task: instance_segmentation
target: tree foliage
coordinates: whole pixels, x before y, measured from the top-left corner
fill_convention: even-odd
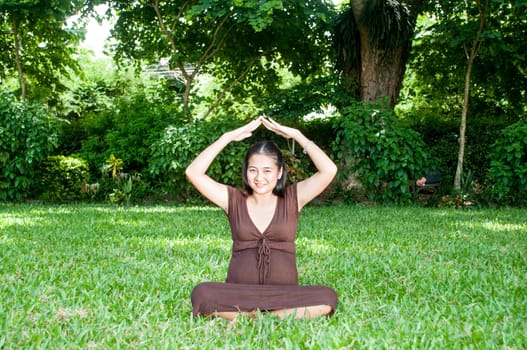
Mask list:
[[[325,63],[330,51],[328,36],[333,13],[330,5],[323,0],[301,1],[239,1],[235,0],[223,1],[200,0],[188,1],[171,0],[163,1],[138,1],[134,2],[114,0],[109,2],[119,18],[111,34],[118,41],[115,50],[117,60],[133,59],[138,64],[144,61],[154,63],[163,58],[170,58],[171,69],[178,70],[186,87],[181,99],[188,110],[191,106],[191,94],[197,75],[214,68],[214,74],[223,85],[217,95],[217,102],[236,86],[243,86],[238,92],[247,96],[254,87],[275,87],[279,81],[275,70],[277,66],[286,66],[294,73],[304,77],[319,73],[326,67]],[[216,107],[219,101],[211,107]]]
[[[81,23],[67,24],[68,18],[78,13],[85,6],[84,1],[48,0],[27,0],[23,1],[4,1],[0,3],[0,27],[3,33],[0,37],[0,46],[4,49],[0,50],[0,78],[4,80],[9,77],[17,76],[19,96],[23,99],[28,97],[35,99],[55,98],[54,93],[64,90],[63,77],[68,75],[71,69],[76,70],[78,66],[74,56],[78,45],[84,34]]]
[[[458,163],[454,180],[454,188],[460,189],[463,170],[465,143],[465,131],[471,118],[493,116],[498,119],[516,119],[525,113],[526,81],[527,76],[524,68],[526,61],[524,53],[527,42],[524,37],[517,34],[525,31],[527,23],[517,19],[526,18],[527,1],[488,0],[482,1],[477,0],[465,2],[450,1],[429,3],[428,11],[435,17],[421,28],[414,46],[417,88],[414,92],[416,97],[430,106],[434,106],[441,112],[460,115],[460,121]],[[479,135],[472,135],[474,141]]]
[[[516,119],[525,114],[527,103],[527,72],[525,68],[527,64],[527,38],[519,33],[527,33],[527,0],[490,0],[488,15],[485,28],[481,34],[484,43],[479,52],[477,63],[473,68],[471,90],[472,110],[478,113],[493,114],[497,118],[509,118]],[[412,88],[411,98],[416,98],[447,113],[453,110],[460,110],[460,97],[463,93],[463,82],[465,77],[466,57],[464,48],[475,36],[478,23],[476,6],[464,8],[465,2],[452,1],[430,2],[426,10],[434,19],[422,20],[414,41],[414,47],[410,64],[413,77],[411,82]]]

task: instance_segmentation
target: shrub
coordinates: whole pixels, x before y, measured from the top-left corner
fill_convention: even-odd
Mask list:
[[[503,130],[500,136],[492,146],[489,156],[490,162],[490,167],[488,175],[491,182],[491,189],[493,194],[499,202],[510,204],[527,204],[527,123],[524,121],[519,121]]]
[[[50,156],[42,163],[41,174],[41,187],[43,191],[42,197],[46,200],[57,202],[61,202],[69,200],[76,200],[81,199],[83,193],[87,192],[86,188],[89,169],[87,162],[80,158],[63,156]]]
[[[453,179],[457,164],[457,160],[459,145],[459,121],[437,113],[426,113],[419,111],[423,114],[413,116],[405,121],[409,127],[421,134],[429,157],[427,170],[432,171],[441,171],[442,177],[440,193],[450,193],[453,186]],[[470,169],[466,165],[465,169]]]
[[[164,185],[167,189],[177,196],[188,197],[190,188],[189,184],[185,176],[185,169],[195,157],[209,145],[225,132],[238,127],[239,121],[223,118],[223,120],[216,119],[203,121],[203,120],[191,122],[180,126],[170,126],[166,128],[158,141],[152,147],[152,154],[149,165],[149,173]],[[223,183],[235,186],[241,184],[241,163],[247,147],[247,141],[231,143],[219,154],[209,168],[208,174],[215,179]]]
[[[18,102],[12,94],[5,92],[0,92],[0,200],[20,200],[27,197],[32,189],[37,183],[35,172],[39,164],[55,147],[57,138],[56,134],[55,119],[47,111],[44,106],[29,102]]]
[[[157,140],[162,130],[168,125],[168,121],[172,118],[164,111],[165,105],[153,101],[149,101],[143,93],[138,93],[130,97],[126,96],[116,99],[114,107],[96,114],[89,114],[83,119],[82,126],[86,133],[86,137],[82,142],[80,153],[89,163],[93,176],[99,172],[101,164],[112,154],[118,154],[127,165],[127,171],[133,171],[142,172],[147,168],[151,145]]]
[[[338,130],[335,142],[335,148],[338,157],[344,164],[344,171],[340,174],[347,177],[352,173],[356,173],[357,178],[371,200],[393,203],[406,203],[411,201],[412,195],[409,185],[409,181],[413,181],[423,174],[427,157],[424,143],[418,133],[410,129],[398,125],[396,115],[382,102],[357,102],[343,109],[342,116],[338,121],[336,126]]]

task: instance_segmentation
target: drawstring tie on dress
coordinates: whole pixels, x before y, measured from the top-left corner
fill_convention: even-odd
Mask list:
[[[257,266],[259,273],[259,283],[264,285],[265,279],[269,275],[270,268],[270,264],[271,260],[270,253],[270,249],[267,238],[263,237],[258,242]]]

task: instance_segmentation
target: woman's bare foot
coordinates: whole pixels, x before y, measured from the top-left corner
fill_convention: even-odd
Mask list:
[[[326,316],[330,314],[332,310],[331,306],[327,305],[317,305],[305,307],[275,310],[270,313],[278,317],[282,320],[293,315],[297,319],[302,318],[307,319],[311,319],[322,316]]]

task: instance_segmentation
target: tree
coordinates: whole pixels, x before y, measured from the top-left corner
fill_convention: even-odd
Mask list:
[[[527,73],[524,68],[527,63],[525,52],[527,48],[527,37],[518,34],[527,30],[525,19],[527,15],[527,1],[493,0],[430,2],[430,7],[426,9],[430,18],[417,35],[417,39],[414,43],[413,71],[416,75],[412,88],[415,101],[420,100],[450,118],[457,115],[459,126],[459,144],[454,188],[460,191],[465,160],[467,116],[493,119],[502,124],[505,119],[510,123],[525,115],[527,96]],[[484,169],[472,169],[484,174]]]
[[[382,97],[389,97],[390,105],[394,107],[400,91],[411,46],[415,25],[423,0],[408,0],[404,1],[388,0],[350,0],[348,9],[340,15],[335,25],[335,45],[338,56],[338,67],[341,71],[352,96],[360,100],[376,100]]]
[[[16,76],[19,83],[20,97],[25,100],[29,93],[34,97],[47,97],[52,96],[53,92],[62,90],[61,76],[67,75],[70,69],[76,69],[77,65],[73,56],[76,51],[77,45],[83,36],[82,28],[78,26],[70,29],[66,24],[68,17],[78,12],[82,7],[83,1],[49,0],[29,0],[21,2],[6,1],[0,2],[0,28],[4,34],[0,38],[0,44],[3,49],[0,53],[0,76],[3,80],[11,76]]]
[[[461,191],[461,177],[463,172],[463,168],[465,145],[466,140],[465,138],[467,118],[469,102],[471,84],[472,70],[477,56],[480,50],[483,40],[486,19],[487,19],[489,7],[489,0],[475,0],[478,12],[478,25],[474,36],[464,43],[463,47],[467,60],[467,64],[465,78],[463,100],[461,119],[460,126],[458,159],[454,181],[454,190]]]
[[[111,36],[117,40],[115,56],[119,62],[132,58],[138,65],[143,62],[154,63],[165,57],[170,57],[170,68],[178,70],[185,84],[182,101],[188,115],[191,107],[191,94],[197,75],[214,69],[214,74],[222,83],[216,102],[212,103],[207,114],[215,108],[228,92],[244,83],[241,93],[246,93],[255,86],[277,86],[278,80],[274,67],[283,66],[304,77],[320,72],[330,51],[328,35],[332,18],[331,6],[323,0],[305,1],[292,0],[252,1],[225,0],[221,1],[199,0],[190,1],[170,0],[147,0],[131,2],[122,0],[109,1],[111,9],[119,16]]]

